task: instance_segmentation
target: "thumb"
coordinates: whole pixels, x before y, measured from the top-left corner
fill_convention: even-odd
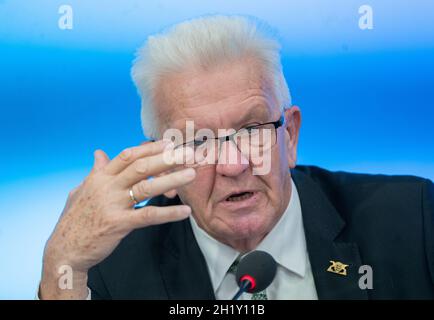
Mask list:
[[[94,164],[93,166],[94,170],[98,170],[102,168],[108,164],[110,160],[106,153],[104,151],[100,150],[96,150],[94,153]]]

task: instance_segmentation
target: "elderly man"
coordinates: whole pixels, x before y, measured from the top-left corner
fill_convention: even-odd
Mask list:
[[[241,299],[301,299],[434,298],[434,186],[429,180],[414,177],[353,174],[329,171],[311,166],[296,166],[298,138],[301,120],[300,109],[292,104],[280,61],[278,44],[254,19],[236,16],[211,16],[180,23],[162,34],[151,36],[140,51],[132,69],[132,76],[142,97],[142,121],[145,134],[158,140],[126,149],[110,161],[103,151],[96,151],[93,170],[80,186],[71,192],[63,213],[46,246],[39,295],[43,299],[231,299],[238,289],[233,271],[241,255],[257,249],[268,252],[277,263],[277,274],[269,287],[257,294],[244,293]],[[182,133],[183,140],[170,142],[166,138],[171,129]],[[188,134],[189,123],[194,125],[194,135]],[[149,200],[145,207],[134,206],[145,200]]]

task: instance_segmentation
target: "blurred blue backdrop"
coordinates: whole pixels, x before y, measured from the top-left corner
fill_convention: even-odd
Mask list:
[[[214,13],[254,15],[268,22],[281,33],[284,69],[294,102],[302,108],[303,122],[300,140],[299,163],[319,165],[334,170],[395,174],[412,174],[434,179],[434,1],[414,0],[391,0],[265,1],[195,0],[173,1],[110,1],[0,0],[0,138],[1,146],[0,169],[0,299],[33,299],[39,281],[43,246],[55,224],[70,190],[86,176],[92,164],[92,152],[100,147],[112,157],[125,147],[139,144],[143,139],[139,119],[140,102],[129,76],[129,71],[135,50],[149,35],[173,23],[204,14]],[[73,10],[73,30],[61,30],[58,26],[59,6],[69,4]],[[373,10],[373,30],[359,29],[359,6],[369,4]]]

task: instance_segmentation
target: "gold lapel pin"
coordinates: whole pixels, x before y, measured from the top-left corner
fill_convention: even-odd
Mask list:
[[[345,276],[347,275],[347,269],[346,269],[349,265],[344,264],[338,261],[330,261],[331,265],[328,267],[327,271],[333,273]]]

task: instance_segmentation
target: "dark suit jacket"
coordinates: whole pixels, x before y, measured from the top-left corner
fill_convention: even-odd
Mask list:
[[[331,172],[314,166],[298,166],[291,172],[300,198],[308,251],[319,299],[434,299],[434,184],[429,180],[415,177],[356,174],[340,172]],[[205,259],[195,239],[188,219],[182,221],[135,230],[126,237],[108,258],[90,270],[88,284],[92,293],[92,299],[215,299]],[[362,290],[359,286],[359,269],[360,265],[371,265],[373,273],[373,289]],[[348,264],[346,276],[327,272],[331,260]],[[150,204],[162,206],[179,203],[179,199],[170,200],[163,197],[151,199]]]

